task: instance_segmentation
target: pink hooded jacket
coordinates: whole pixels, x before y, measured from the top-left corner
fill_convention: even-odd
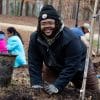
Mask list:
[[[5,36],[4,32],[0,31],[0,53],[8,53],[6,42]]]

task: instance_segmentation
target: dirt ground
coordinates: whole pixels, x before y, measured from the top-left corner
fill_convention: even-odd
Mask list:
[[[35,96],[34,91],[33,93],[33,89],[30,88],[30,85],[29,80],[30,82],[29,76],[28,69],[27,67],[23,67],[25,68],[14,69],[12,78],[12,82],[11,85],[6,88],[0,88],[0,100],[48,100],[46,99],[51,100],[78,100],[79,98],[79,90],[74,90],[71,86],[70,88],[65,90],[62,94],[58,94],[56,97],[55,95],[52,97],[49,96],[43,92],[42,92],[41,96]],[[1,16],[0,14],[0,23],[7,23],[16,24],[32,26],[36,26],[37,24],[37,18],[33,17],[17,17],[5,16]],[[32,32],[33,31],[28,31],[27,29],[27,31],[23,29],[18,29],[18,30],[21,34],[24,41],[26,54],[27,57],[27,52],[29,40],[29,37]],[[97,74],[100,74],[100,57],[95,57],[93,60],[93,61],[96,65],[96,70]],[[86,97],[85,100],[95,100],[97,99],[93,99],[95,98],[95,93],[93,98],[93,95],[93,94],[87,91],[86,93]],[[3,31],[7,32],[6,31],[6,28],[8,27],[1,27]],[[98,81],[100,81],[99,78]]]
[[[37,18],[35,17],[27,17],[23,16],[19,17],[13,16],[6,16],[0,15],[0,22],[6,23],[4,22],[8,23],[17,24],[25,25],[29,25],[32,26],[37,24]]]

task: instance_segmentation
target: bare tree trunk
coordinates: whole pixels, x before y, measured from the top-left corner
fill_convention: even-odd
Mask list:
[[[34,14],[37,18],[39,15],[39,13],[41,9],[43,6],[43,1],[42,0],[40,1],[41,0],[36,0],[34,10]]]
[[[34,12],[35,4],[33,4],[32,11],[32,16],[34,16]]]
[[[45,5],[46,4],[48,4],[52,5],[53,4],[53,0],[44,0]]]
[[[29,3],[27,1],[25,4],[26,12],[25,10],[26,16],[28,16],[28,15]]]
[[[62,5],[62,0],[59,0],[59,4],[58,9],[59,14],[61,15]]]
[[[75,27],[79,26],[78,25],[79,13],[80,4],[80,0],[77,1],[77,5],[76,18]]]
[[[15,0],[14,5],[15,5],[14,10],[14,14],[16,17],[16,11],[17,13],[16,6],[16,0]]]
[[[2,0],[0,0],[0,14],[2,14]]]
[[[48,4],[52,5],[53,1],[54,0],[48,0]]]
[[[6,3],[6,15],[10,14],[9,13],[9,0],[7,0]]]
[[[100,42],[100,9],[98,12],[98,20],[99,24],[98,22],[99,29],[98,36],[97,48],[97,50],[96,54],[99,55]]]
[[[20,14],[21,17],[22,15],[23,6],[24,0],[22,0],[21,3]]]

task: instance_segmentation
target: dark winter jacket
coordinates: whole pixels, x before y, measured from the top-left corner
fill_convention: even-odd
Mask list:
[[[30,40],[28,52],[28,56],[29,70],[31,82],[31,85],[41,85],[42,83],[42,68],[43,60],[44,62],[48,68],[58,74],[58,77],[53,84],[60,90],[62,90],[74,76],[78,71],[82,71],[83,72],[85,61],[86,53],[86,49],[85,45],[81,42],[79,38],[74,35],[68,28],[64,27],[62,31],[57,35],[54,41],[51,45],[48,45],[48,44],[45,38],[40,34],[36,32],[34,33],[32,33]]]

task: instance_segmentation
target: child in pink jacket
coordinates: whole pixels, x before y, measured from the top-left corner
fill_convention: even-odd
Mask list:
[[[0,31],[0,53],[8,53],[6,42],[5,33],[2,31]]]

